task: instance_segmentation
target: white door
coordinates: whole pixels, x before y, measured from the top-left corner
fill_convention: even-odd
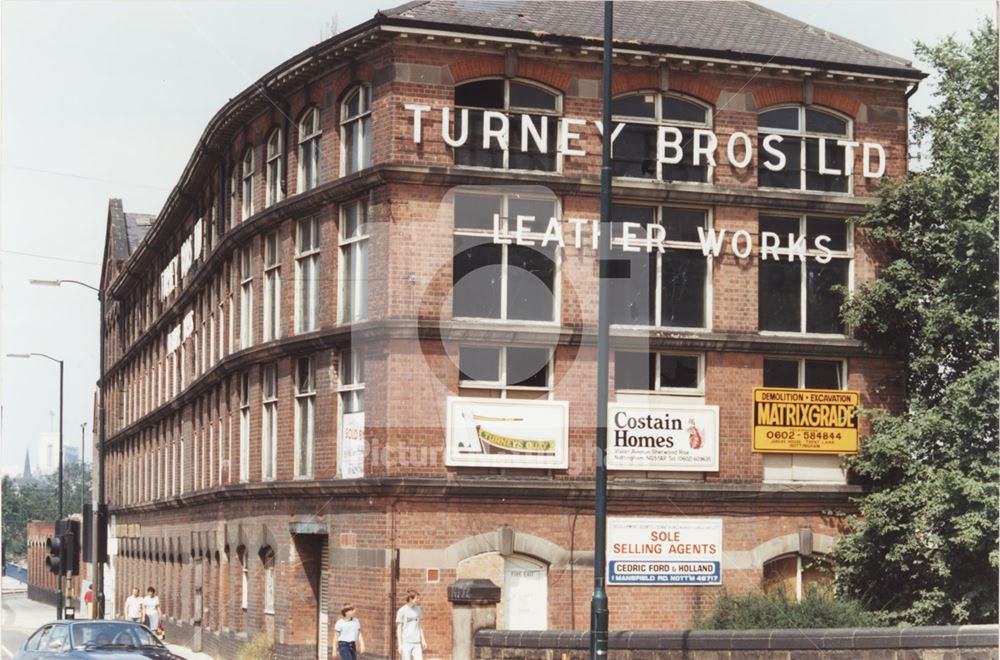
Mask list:
[[[505,559],[504,584],[502,592],[503,608],[503,628],[513,630],[547,630],[547,567],[540,563],[522,557],[509,557]]]

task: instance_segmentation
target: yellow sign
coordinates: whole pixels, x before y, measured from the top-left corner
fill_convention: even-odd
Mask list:
[[[762,388],[755,388],[753,392],[754,401],[753,418],[753,451],[814,454],[855,454],[858,450],[858,419],[856,410],[860,403],[860,395],[856,391]]]

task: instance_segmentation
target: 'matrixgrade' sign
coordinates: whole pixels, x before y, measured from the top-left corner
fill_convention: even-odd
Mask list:
[[[886,160],[885,149],[878,143],[819,137],[817,141],[819,174],[836,176],[853,173],[856,150],[861,149],[863,177],[880,178],[885,174]],[[481,148],[487,150],[495,147],[507,152],[510,145],[511,122],[507,113],[493,110],[471,111],[467,108],[458,109],[462,120],[455,122],[459,135],[453,135],[451,125],[452,109],[444,106],[440,111],[441,139],[451,147],[461,147],[469,141],[470,112],[482,113]],[[720,145],[719,137],[710,129],[694,128],[690,144],[686,144],[680,128],[661,124],[657,129],[657,160],[663,164],[679,164],[689,154],[695,166],[705,164],[716,167],[716,151]],[[603,135],[603,122],[567,117],[559,117],[553,146],[556,153],[564,157],[584,157],[588,154],[579,144],[582,129],[592,123],[598,134]],[[549,118],[520,113],[520,151],[548,154],[550,146]],[[725,156],[730,165],[739,169],[747,168],[753,160],[754,139],[745,132],[736,131],[726,139]],[[781,135],[769,134],[762,139],[761,148],[768,155],[762,161],[763,167],[775,172],[784,170],[789,161],[778,146],[786,139]],[[422,143],[423,113],[432,111],[431,106],[423,104],[405,104],[404,108],[412,113],[414,143]],[[840,147],[845,151],[845,171],[829,166],[826,150]],[[611,135],[612,147],[628,123],[616,123]],[[872,154],[878,155],[877,167],[872,165]]]

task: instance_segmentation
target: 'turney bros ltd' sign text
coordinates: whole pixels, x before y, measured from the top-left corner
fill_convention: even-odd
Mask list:
[[[520,126],[520,151],[547,154],[552,147],[558,155],[565,157],[584,157],[588,154],[579,144],[582,132],[592,125],[599,135],[603,135],[603,122],[569,117],[559,117],[555,135],[549,135],[549,118],[522,114],[516,115],[518,121],[512,122],[508,113],[492,110],[458,109],[460,121],[455,121],[458,135],[453,135],[452,124],[453,108],[441,107],[440,112],[441,139],[451,147],[462,147],[471,139],[479,139],[483,150],[497,149],[508,152],[511,142],[511,125]],[[838,176],[852,173],[857,154],[861,153],[863,177],[868,178],[882,178],[886,168],[885,148],[880,143],[831,138],[818,138],[818,174]],[[668,165],[679,164],[689,155],[695,167],[704,164],[716,166],[716,152],[720,146],[720,140],[713,130],[694,128],[690,144],[686,144],[680,128],[668,125],[657,126],[656,158],[660,163]],[[726,140],[724,152],[728,163],[739,170],[749,167],[753,161],[754,139],[744,131],[735,131]],[[779,147],[785,138],[778,134],[768,134],[761,142],[763,167],[776,172],[784,170],[790,163]],[[423,139],[423,114],[434,111],[429,104],[405,104],[404,108],[412,114],[413,131],[411,140],[419,145]],[[482,137],[469,138],[470,113],[482,114]],[[844,149],[844,170],[829,165],[826,153],[835,148]],[[615,123],[611,136],[612,147],[628,123]],[[873,166],[872,155],[877,155],[877,166]]]
[[[860,394],[855,391],[761,388],[755,388],[753,392],[753,451],[759,452],[830,454],[855,454],[858,450],[859,421],[856,410],[860,403]]]
[[[610,517],[607,521],[607,572],[609,585],[663,586],[672,585],[721,585],[722,541],[722,519],[670,518],[628,518]]]

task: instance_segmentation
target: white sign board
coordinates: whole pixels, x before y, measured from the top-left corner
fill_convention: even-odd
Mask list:
[[[505,400],[486,398],[448,397],[447,405],[446,465],[455,466],[534,468],[543,469],[564,469],[568,467],[568,401]]]
[[[722,519],[666,518],[624,518],[612,517],[607,519],[607,584],[613,585],[661,586],[678,585],[721,585],[722,541]]]
[[[341,472],[341,478],[364,478],[365,442],[365,412],[356,412],[354,413],[345,413],[342,418],[342,440],[343,444],[341,458],[343,462]]]
[[[716,472],[719,468],[719,406],[655,404],[611,403],[608,411],[607,468],[621,470],[686,471]]]

